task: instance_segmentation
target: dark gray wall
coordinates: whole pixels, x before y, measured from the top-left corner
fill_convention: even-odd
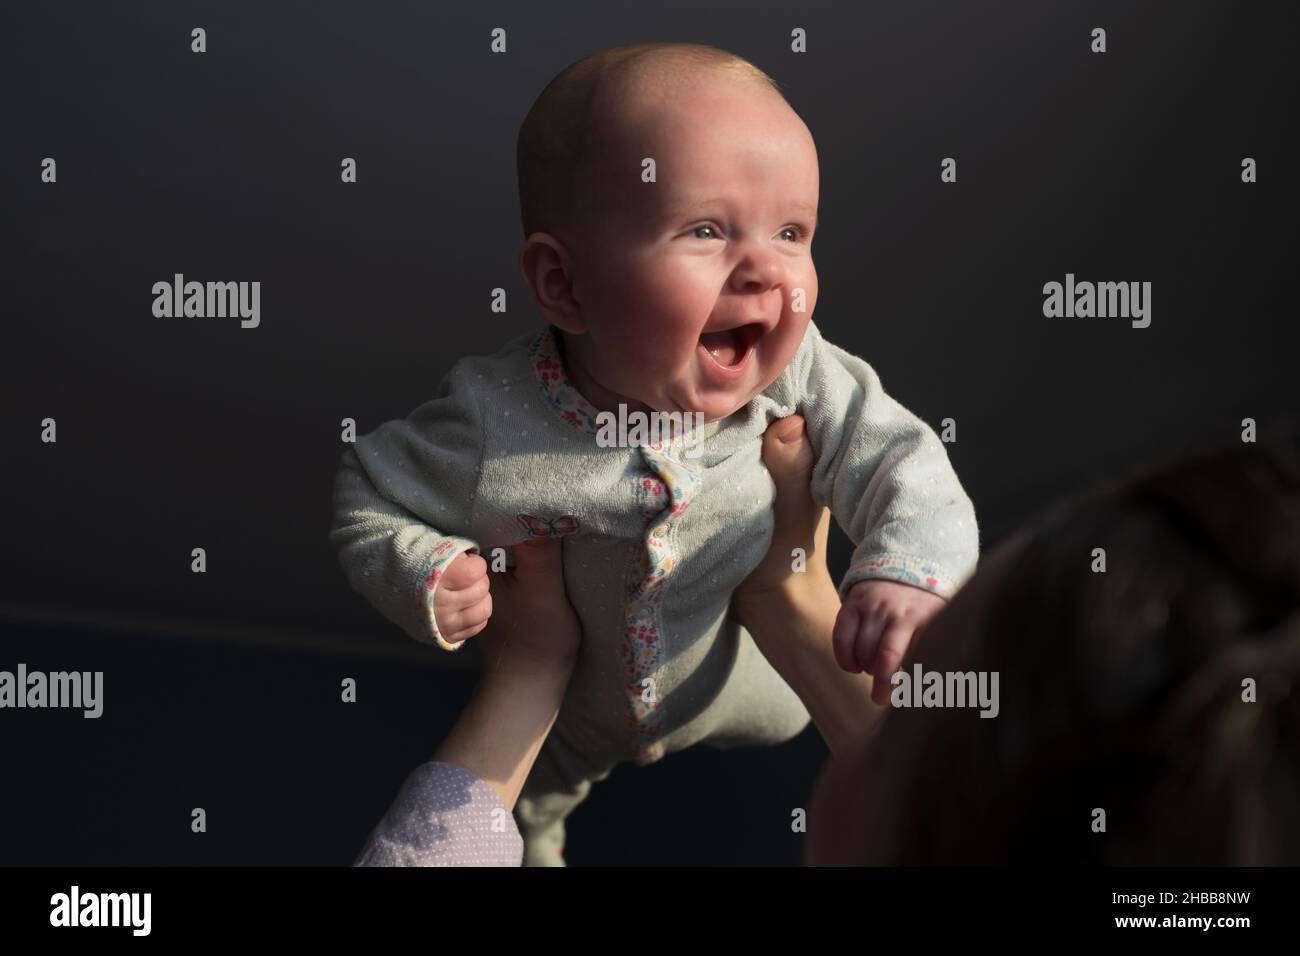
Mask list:
[[[27,773],[28,790],[4,789],[0,845],[33,862],[50,847],[39,825],[78,807],[85,791],[136,809],[147,794],[175,794],[132,824],[61,833],[54,856],[68,862],[208,859],[343,862],[408,768],[450,724],[467,676],[430,667],[424,654],[348,589],[326,537],[340,418],[354,416],[363,432],[424,402],[458,356],[487,352],[540,321],[515,266],[521,239],[513,162],[516,128],[543,85],[569,62],[603,47],[646,40],[692,40],[730,48],[776,76],[817,139],[822,175],[817,322],[828,338],[872,362],[890,393],[931,423],[958,420],[951,457],[978,510],[986,548],[1054,499],[1198,443],[1234,441],[1242,418],[1300,413],[1293,280],[1294,8],[1235,3],[958,3],[606,4],[237,3],[24,4],[9,13],[2,41],[6,255],[0,417],[5,515],[0,577],[0,667],[88,667],[95,656],[120,702],[96,727],[55,715],[0,715],[0,756]],[[610,838],[574,837],[571,859],[794,860],[798,847],[768,822],[805,789],[821,743],[811,736],[764,755],[683,754],[592,801],[587,827]],[[275,843],[275,818],[252,809],[220,851],[192,848],[186,808],[249,762],[303,826]],[[631,801],[697,780],[771,780],[789,788],[736,804],[719,790],[709,829],[665,816],[654,840],[612,836]],[[260,280],[262,325],[243,330],[236,319],[155,319],[150,288],[178,271],[198,280]],[[1153,322],[1043,318],[1041,286],[1070,272],[1080,279],[1153,282]],[[338,678],[371,667],[365,716],[338,713]],[[338,182],[343,156],[359,160],[359,184]],[[509,290],[509,315],[488,311],[494,286]],[[938,182],[942,157],[958,159],[958,184]],[[488,32],[506,27],[510,52],[493,56]],[[807,28],[809,53],[789,52],[789,30]],[[189,551],[207,548],[208,574],[190,574]],[[88,749],[100,759],[56,764],[50,755]],[[43,157],[58,159],[58,184],[39,182]],[[1089,31],[1107,28],[1109,52],[1091,54]],[[192,27],[207,28],[208,53],[189,52]],[[58,444],[40,443],[40,421],[58,419]],[[1259,161],[1259,183],[1239,181],[1244,156]],[[416,685],[438,703],[430,712],[409,698]],[[334,804],[316,809],[311,796],[327,783]]]

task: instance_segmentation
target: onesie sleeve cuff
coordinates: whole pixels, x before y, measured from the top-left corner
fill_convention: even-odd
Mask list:
[[[852,586],[864,580],[887,580],[909,585],[926,590],[949,600],[958,590],[958,581],[943,568],[932,561],[914,556],[895,554],[885,554],[851,567],[841,583],[839,590],[841,600],[845,599]]]
[[[421,598],[424,619],[430,635],[437,646],[447,651],[456,651],[464,644],[464,640],[453,643],[448,642],[439,631],[434,611],[436,594],[439,581],[448,566],[463,552],[478,554],[479,550],[475,542],[464,537],[448,536],[434,548],[429,569],[424,578]]]

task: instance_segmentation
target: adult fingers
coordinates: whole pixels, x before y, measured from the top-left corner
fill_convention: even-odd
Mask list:
[[[539,580],[545,583],[562,573],[561,539],[540,539],[522,543],[514,547],[515,568],[514,573],[517,579]]]

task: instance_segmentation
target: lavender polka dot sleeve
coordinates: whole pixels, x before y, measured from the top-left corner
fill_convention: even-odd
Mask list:
[[[521,866],[524,845],[511,813],[495,789],[466,769],[446,762],[431,761],[419,766],[407,777],[390,808],[373,831],[353,866],[363,867],[386,866]]]

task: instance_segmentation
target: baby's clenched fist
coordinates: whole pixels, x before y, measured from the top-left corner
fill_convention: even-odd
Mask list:
[[[485,628],[492,613],[492,601],[486,560],[478,554],[463,551],[447,567],[439,579],[434,596],[434,619],[439,632],[445,641],[453,644],[477,635]]]

